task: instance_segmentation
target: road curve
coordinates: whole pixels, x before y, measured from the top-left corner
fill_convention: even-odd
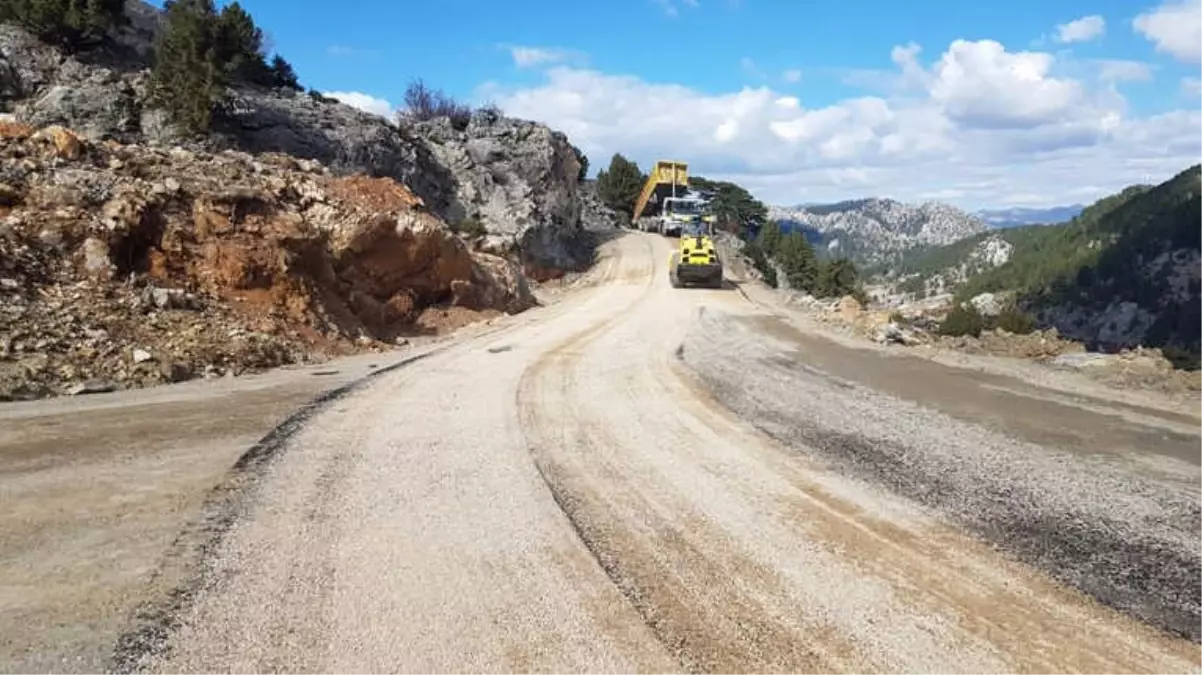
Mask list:
[[[903,497],[845,477],[787,446],[720,404],[682,354],[692,330],[715,314],[754,318],[764,312],[734,290],[673,290],[667,282],[668,243],[655,236],[629,233],[606,244],[591,287],[500,330],[463,341],[334,401],[289,438],[255,483],[253,499],[206,556],[199,588],[174,610],[165,645],[135,665],[149,671],[497,672],[834,671],[1033,671],[1197,672],[1197,644],[1154,630],[1015,560]]]

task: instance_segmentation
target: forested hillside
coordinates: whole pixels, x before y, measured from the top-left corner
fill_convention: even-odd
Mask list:
[[[1075,276],[1080,269],[1092,265],[1103,251],[1115,245],[1123,231],[1139,225],[1126,216],[1111,217],[1116,211],[1155,188],[1138,184],[1101,200],[1086,208],[1078,217],[1058,226],[1029,226],[996,233],[1014,246],[1014,250],[1007,263],[969,278],[960,290],[960,295],[1002,290],[1019,289],[1026,290],[1048,287],[1065,276]],[[1175,181],[1189,176],[1188,171],[1176,177]]]
[[[956,293],[963,300],[983,292],[1016,291],[1020,306],[1035,315],[1040,324],[1055,326],[1064,334],[1105,350],[1140,345],[1162,347],[1181,365],[1198,367],[1200,322],[1200,228],[1202,168],[1196,165],[1158,186],[1134,186],[1096,203],[1062,226],[1016,229],[1010,261],[969,278]]]

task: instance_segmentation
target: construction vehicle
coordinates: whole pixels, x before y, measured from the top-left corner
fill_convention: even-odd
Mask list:
[[[653,231],[671,237],[679,237],[686,226],[706,221],[706,201],[690,193],[688,182],[688,168],[686,163],[672,160],[660,160],[655,163],[635,204],[632,220],[641,231]]]
[[[721,288],[723,283],[723,267],[713,240],[713,224],[704,220],[697,220],[686,225],[680,235],[678,250],[672,253],[669,263],[669,279],[673,287],[679,288],[691,284],[698,284],[713,288]]]

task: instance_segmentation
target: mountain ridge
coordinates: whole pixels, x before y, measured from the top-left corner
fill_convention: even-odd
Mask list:
[[[779,222],[783,229],[803,232],[819,252],[829,257],[847,257],[858,265],[871,266],[894,261],[907,251],[917,247],[946,244],[987,230],[987,225],[976,217],[956,207],[937,201],[907,203],[889,198],[870,197],[802,208],[777,206],[769,208],[769,217]]]
[[[1069,205],[1040,208],[1016,207],[978,210],[972,213],[994,229],[1003,229],[1028,225],[1047,225],[1067,222],[1081,213],[1087,206],[1082,204]]]

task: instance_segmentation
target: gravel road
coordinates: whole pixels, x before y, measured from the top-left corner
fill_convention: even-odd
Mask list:
[[[860,363],[846,347],[816,346],[764,329],[770,315],[738,290],[672,289],[667,282],[668,241],[632,232],[607,243],[591,286],[508,326],[464,339],[334,397],[245,456],[211,497],[192,532],[200,561],[165,603],[130,624],[116,651],[116,668],[158,671],[488,672],[507,671],[1199,672],[1198,636],[1182,626],[1198,622],[1197,463],[1179,452],[1193,437],[1080,408],[1070,419],[1049,403],[1010,426],[989,407],[1040,396],[996,387],[980,393],[977,422],[962,396],[858,382],[829,353]],[[1051,432],[1063,418],[1068,428],[1111,424],[1139,442],[1092,455]],[[955,370],[927,363],[930,375],[956,380]]]

